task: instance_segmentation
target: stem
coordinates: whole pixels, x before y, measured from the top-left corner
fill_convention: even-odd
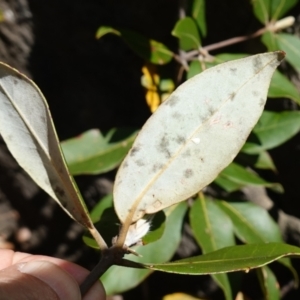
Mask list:
[[[254,33],[249,35],[241,36],[232,38],[216,43],[202,47],[201,50],[204,50],[208,52],[211,51],[224,47],[230,46],[230,45],[242,42],[246,40],[252,39],[257,37],[261,35],[266,31],[268,30],[267,27],[265,27],[260,29]],[[190,60],[194,57],[199,54],[199,50],[194,50],[187,53],[185,58],[188,60]]]
[[[211,51],[220,48],[224,47],[237,43],[243,42],[243,41],[255,38],[263,34],[267,29],[266,27],[259,29],[259,30],[252,34],[238,37],[231,38],[220,42],[203,47],[206,51]]]
[[[104,251],[102,251],[102,257],[98,264],[95,267],[91,272],[85,279],[83,283],[80,285],[80,289],[82,297],[87,293],[87,292],[94,284],[111,266],[115,264],[119,264],[122,259],[124,255],[124,253],[123,249],[113,247],[108,249]]]
[[[106,243],[100,234],[94,226],[91,228],[89,228],[89,230],[91,234],[96,241],[101,251],[103,251],[108,248],[107,244]]]

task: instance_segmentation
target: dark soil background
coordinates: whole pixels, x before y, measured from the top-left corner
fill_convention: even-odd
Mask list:
[[[110,35],[106,36],[100,40],[95,39],[96,29],[102,25],[128,28],[160,41],[176,51],[176,41],[170,33],[178,17],[178,2],[171,0],[154,1],[150,0],[113,0],[109,1],[99,0],[0,0],[0,9],[4,15],[4,21],[0,23],[0,59],[23,72],[35,81],[44,94],[49,104],[59,137],[62,140],[75,136],[88,129],[95,128],[105,131],[113,127],[129,127],[140,128],[150,114],[144,98],[144,91],[140,84],[141,69],[144,62],[132,52],[120,38]],[[49,255],[73,261],[90,269],[98,262],[98,253],[84,245],[81,239],[83,230],[62,211],[55,202],[36,186],[10,155],[4,143],[0,137],[0,247],[37,254]],[[276,219],[282,210],[290,216],[294,216],[295,226],[283,232],[287,241],[300,246],[300,200],[299,172],[300,168],[300,135],[271,152],[279,171],[277,175],[263,174],[271,179],[282,183],[286,192],[282,195],[270,195],[274,203],[273,214]],[[204,45],[214,43],[228,38],[252,33],[262,26],[253,18],[250,0],[209,0],[207,4],[207,22],[209,35],[204,41]],[[184,276],[156,273],[134,290],[124,294],[124,299],[162,299],[164,294],[176,292],[186,292],[199,297],[205,295],[211,299],[222,299],[222,293],[208,276]],[[89,208],[96,204],[102,196],[110,192],[113,184],[114,172],[100,176],[78,176],[76,180]],[[279,270],[283,299],[299,299],[299,292],[292,289],[290,274],[276,266]],[[265,49],[258,39],[229,47],[219,51],[263,53]],[[188,234],[185,230],[184,239],[176,257],[194,254],[198,251]],[[245,281],[245,290],[252,295],[252,299],[262,299],[258,292],[259,288],[254,276],[250,274]],[[272,100],[267,107],[274,110],[296,109],[289,100]],[[300,4],[291,12],[299,20]],[[176,65],[171,64],[171,68],[176,69]],[[294,78],[297,82],[297,74],[293,74]],[[184,253],[183,248],[188,250]]]

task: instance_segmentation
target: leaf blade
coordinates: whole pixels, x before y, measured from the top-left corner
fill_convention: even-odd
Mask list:
[[[179,274],[201,275],[210,274],[215,274],[239,271],[245,271],[247,272],[252,269],[264,266],[279,259],[289,256],[298,257],[300,256],[300,248],[291,245],[278,243],[269,243],[265,244],[253,244],[227,247],[201,256],[198,256],[163,264],[149,264],[143,265],[147,268],[153,270]]]
[[[69,174],[62,154],[47,103],[38,87],[29,79],[24,75],[5,64],[1,63],[0,66],[0,132],[9,149],[21,167],[31,176],[33,180],[55,200],[67,213],[71,217],[87,228],[94,228],[89,217],[84,203],[73,179]]]
[[[127,223],[127,226],[140,218],[146,213],[153,213],[175,203],[182,201],[198,191],[212,181],[222,169],[230,163],[241,147],[261,114],[266,96],[269,83],[274,70],[283,56],[283,52],[275,52],[249,57],[241,60],[233,61],[211,68],[187,81],[170,96],[149,119],[135,141],[133,147],[123,162],[117,174],[114,189],[114,202],[117,213],[122,223]],[[229,84],[214,89],[214,99],[209,95],[210,91],[205,88],[217,82],[221,82],[225,75],[229,78]],[[248,112],[251,108],[252,113],[242,120],[240,116],[241,106]],[[248,95],[252,95],[251,101],[246,100]],[[257,89],[253,90],[253,84],[258,84]],[[232,110],[240,111],[233,116]],[[188,117],[181,114],[185,111],[188,113]],[[205,150],[204,156],[198,148]],[[243,121],[243,127],[238,126]],[[218,143],[211,143],[216,139]],[[244,77],[241,84],[242,73]],[[224,153],[228,154],[225,159]],[[158,131],[158,127],[163,129]]]

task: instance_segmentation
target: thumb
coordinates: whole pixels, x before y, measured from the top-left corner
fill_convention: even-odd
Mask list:
[[[32,261],[24,263],[19,263],[0,271],[0,299],[6,300],[21,300],[29,299],[36,300],[40,299],[51,300],[70,299],[74,300],[81,299],[80,290],[78,285],[74,278],[58,266],[47,261]]]

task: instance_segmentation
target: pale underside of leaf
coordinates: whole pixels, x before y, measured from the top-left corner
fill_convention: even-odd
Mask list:
[[[284,51],[261,54],[225,63],[209,69],[192,78],[180,86],[159,108],[146,123],[136,139],[132,148],[123,162],[117,174],[114,189],[114,203],[116,211],[122,223],[135,222],[145,214],[154,213],[164,208],[188,198],[213,181],[220,171],[228,165],[235,157],[262,113],[265,103],[270,80],[274,71],[284,56]]]
[[[1,62],[0,67],[0,133],[5,141],[10,151],[20,165],[32,178],[35,182],[60,204],[63,209],[74,219],[84,226],[90,228],[92,224],[85,207],[83,201],[78,194],[75,183],[73,185],[73,179],[69,174],[67,169],[58,144],[58,141],[47,104],[42,94],[36,85],[30,80],[16,70],[11,68]]]

